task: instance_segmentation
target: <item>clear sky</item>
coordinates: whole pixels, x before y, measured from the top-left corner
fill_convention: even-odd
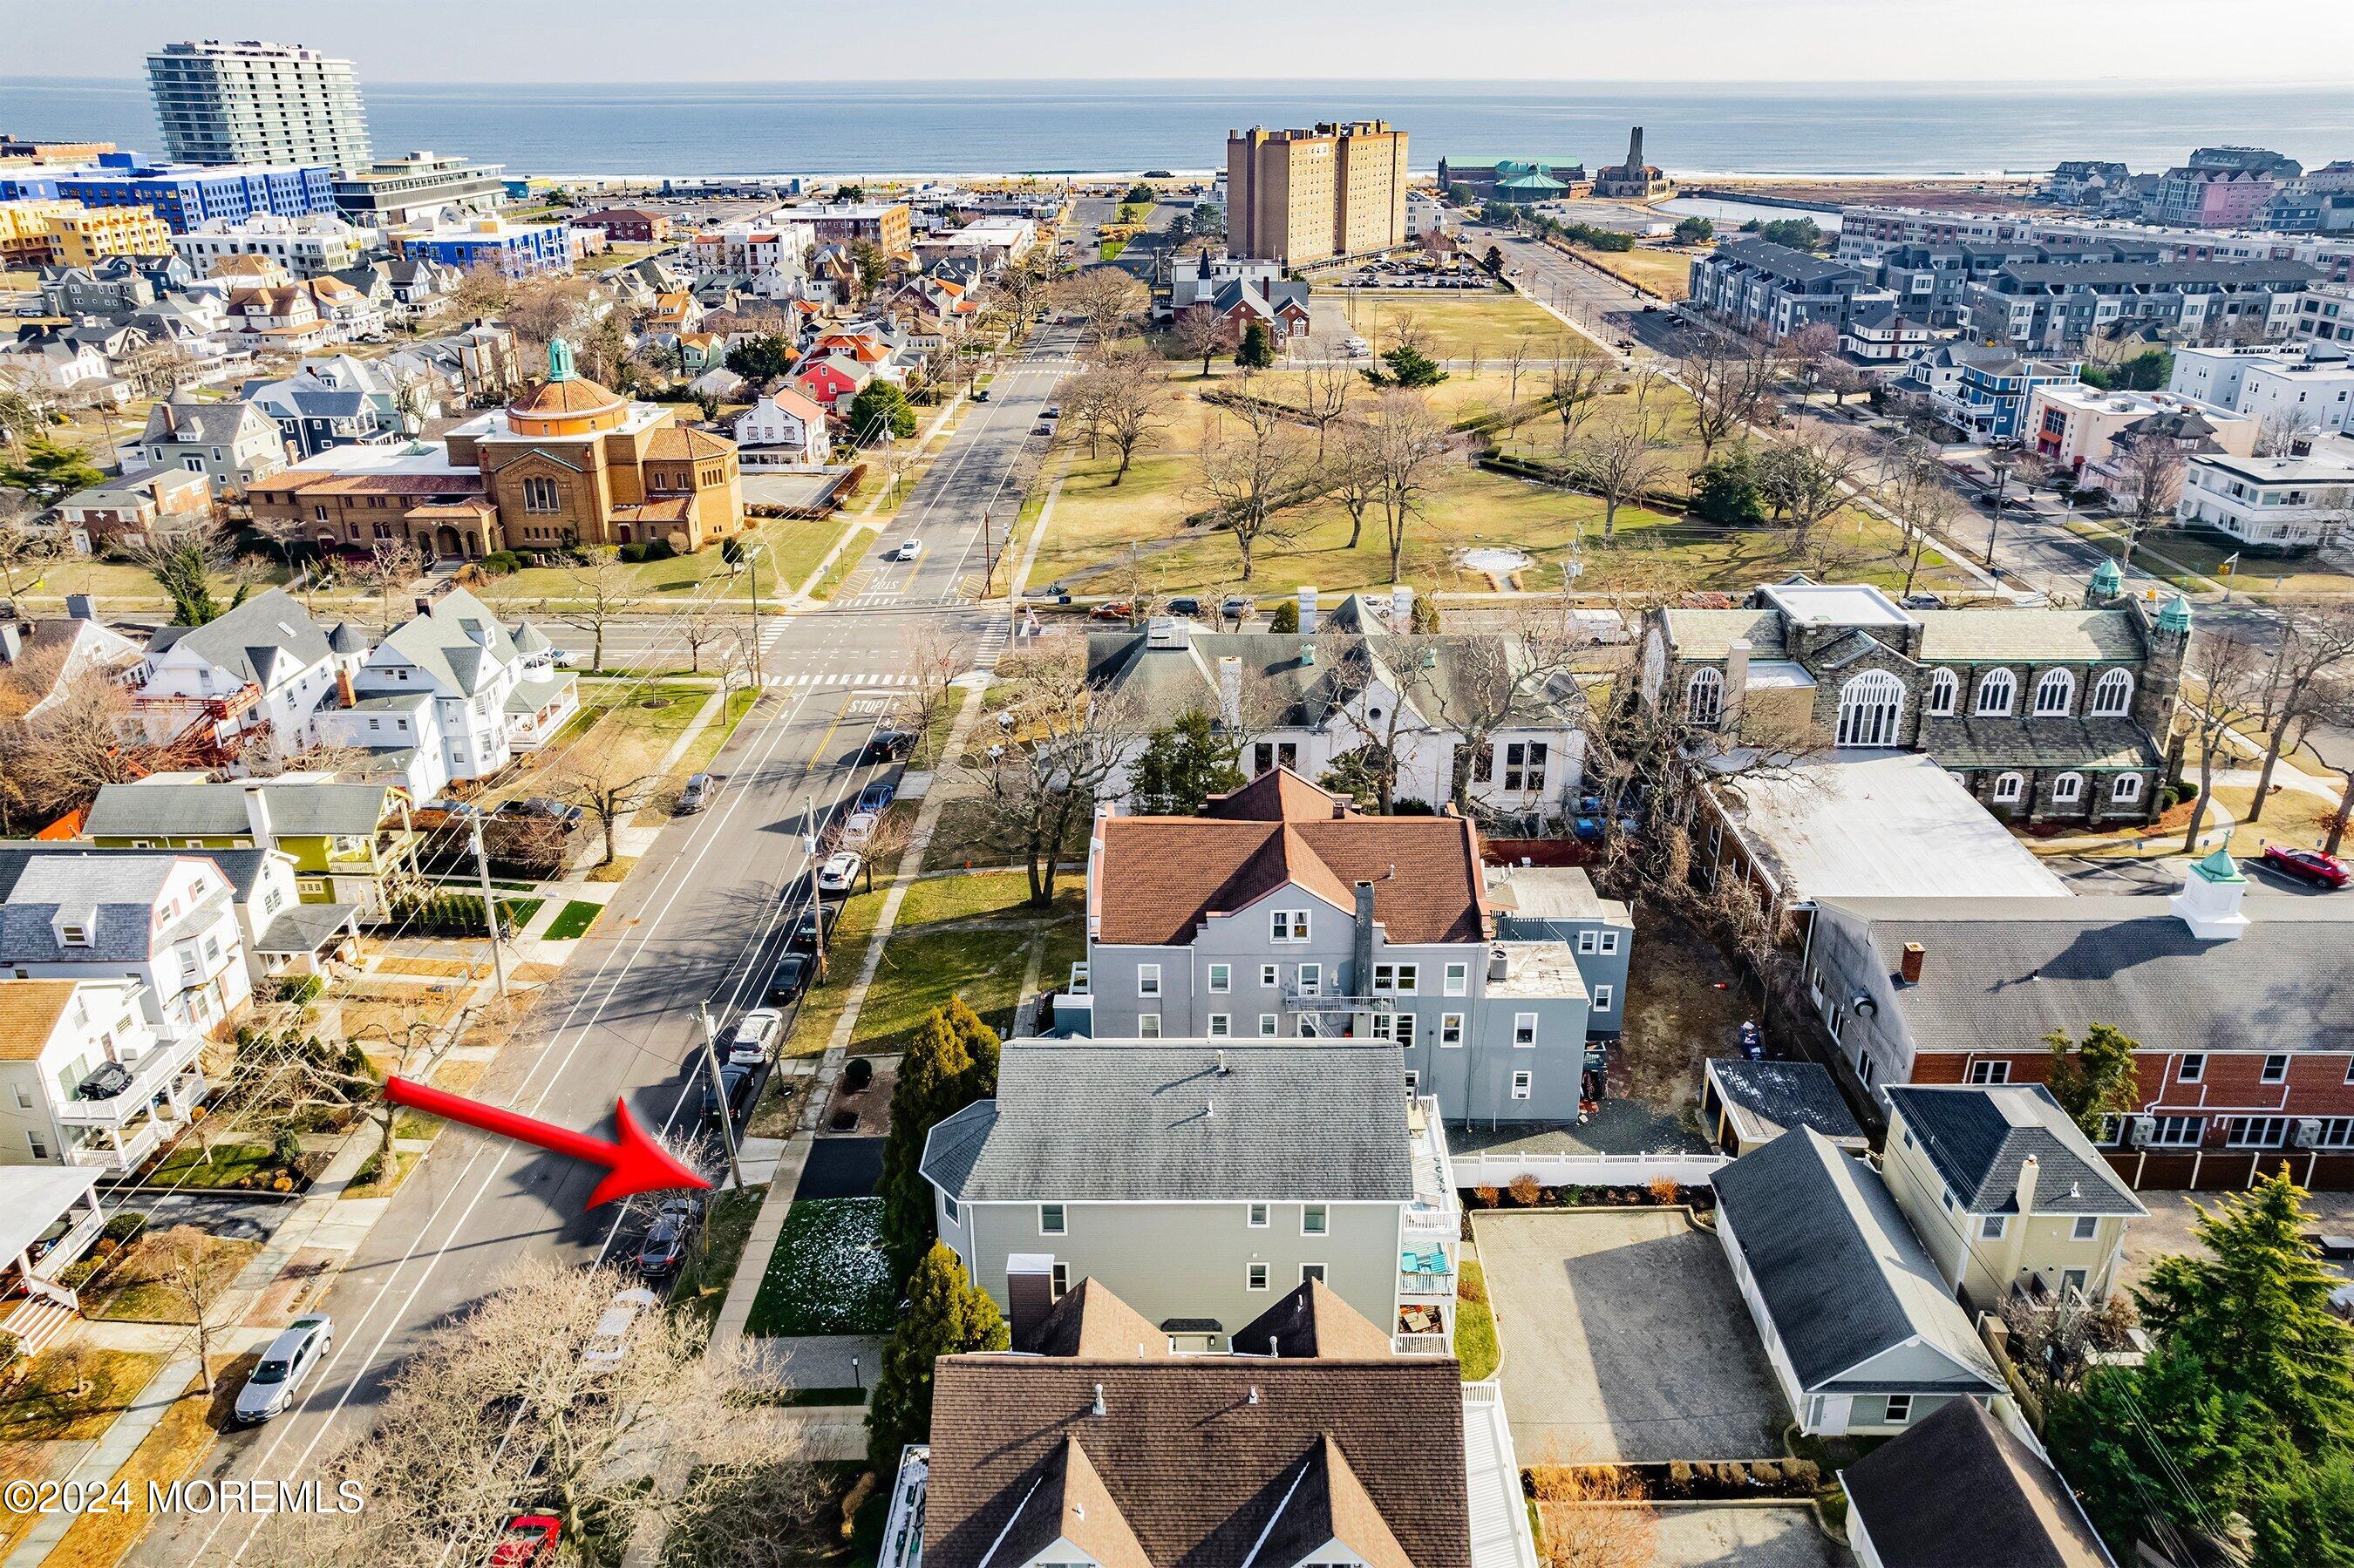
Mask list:
[[[0,75],[141,77],[148,48],[193,36],[300,42],[355,59],[366,80],[679,81],[1199,78],[1676,81],[2066,81],[2107,79],[2192,82],[2354,79],[2354,5],[2339,0],[0,0]]]

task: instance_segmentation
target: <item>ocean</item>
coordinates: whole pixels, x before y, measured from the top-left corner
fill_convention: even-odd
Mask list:
[[[2354,89],[2246,85],[2211,88],[2114,83],[2016,87],[1240,81],[613,84],[609,85],[364,82],[374,146],[386,156],[421,147],[502,163],[514,174],[1054,173],[1209,169],[1221,164],[1229,128],[1384,116],[1409,132],[1413,165],[1510,157],[1601,164],[1623,158],[1629,125],[1645,125],[1647,159],[1681,174],[1919,174],[2041,171],[2064,158],[2117,158],[2140,170],[2178,164],[2194,144],[2226,142],[2267,146],[2314,164],[2354,154]],[[157,130],[143,82],[0,77],[0,127],[19,135],[109,139],[141,151],[158,149]]]

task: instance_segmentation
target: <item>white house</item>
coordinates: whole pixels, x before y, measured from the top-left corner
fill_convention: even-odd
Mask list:
[[[133,674],[133,716],[151,744],[182,743],[197,748],[200,758],[215,766],[233,766],[250,746],[260,745],[272,758],[286,760],[321,742],[317,714],[335,691],[337,673],[356,671],[367,650],[358,635],[343,627],[339,650],[298,601],[282,590],[271,588],[199,628],[165,627],[154,635],[144,662]]]
[[[2185,346],[2177,349],[2168,390],[2244,415],[2264,429],[2281,438],[2354,430],[2354,360],[2343,345],[2300,340],[2293,344]]]
[[[115,1176],[126,1173],[186,1125],[189,1112],[208,1089],[196,1060],[205,1037],[199,1033],[160,1032],[142,1005],[143,983],[127,976],[38,979],[0,978],[0,1165],[52,1163],[94,1166]]]
[[[50,334],[0,346],[0,369],[23,377],[47,391],[61,394],[101,385],[112,376],[109,358],[93,344]]]
[[[149,1019],[171,1034],[207,1032],[237,1012],[251,997],[251,986],[232,884],[208,856],[196,853],[80,853],[69,846],[46,846],[8,854],[0,874],[0,973],[21,979],[132,979],[150,992]]]
[[[2259,552],[2305,552],[2327,544],[2354,520],[2354,463],[2330,456],[2244,458],[2219,454],[2193,456],[2187,468],[2175,514],[2179,525],[2215,530]]]
[[[814,469],[822,466],[831,456],[825,410],[799,388],[786,384],[762,397],[738,418],[734,431],[743,468]]]
[[[211,217],[172,238],[172,246],[197,276],[210,275],[220,258],[234,256],[262,256],[278,262],[292,276],[300,280],[348,270],[362,264],[381,241],[379,231],[355,226],[332,214],[311,214],[299,217],[261,212],[242,218]]]

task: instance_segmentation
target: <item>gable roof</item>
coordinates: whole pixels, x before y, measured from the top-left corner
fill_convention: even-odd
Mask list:
[[[282,589],[270,588],[199,628],[164,627],[156,631],[148,647],[151,655],[183,649],[248,682],[268,686],[270,650],[287,654],[298,667],[310,667],[332,657],[326,636],[300,603]]]
[[[89,810],[83,832],[92,837],[154,834],[244,836],[249,832],[244,782],[191,783],[149,781],[101,786]],[[261,786],[273,833],[279,836],[330,835],[365,837],[372,834],[386,814],[386,787],[380,784],[310,781],[268,781]]]
[[[1351,800],[1309,781],[1287,767],[1277,767],[1257,776],[1240,789],[1209,799],[1202,810],[1202,816],[1249,821],[1316,821],[1359,814]]]
[[[1801,1061],[1752,1061],[1740,1057],[1719,1057],[1708,1059],[1704,1067],[1744,1141],[1765,1142],[1796,1128],[1809,1128],[1833,1140],[1863,1149],[1868,1139],[1828,1069],[1817,1063]]]
[[[272,858],[286,859],[282,853],[262,848],[234,849],[170,850],[101,846],[78,841],[0,841],[0,904],[11,897],[25,869],[45,857],[73,856],[94,862],[128,863],[148,861],[197,860],[208,862],[226,878],[238,903],[251,903],[259,875]]]
[[[1107,1360],[1164,1359],[1173,1355],[1167,1335],[1091,1276],[1083,1277],[1059,1298],[1014,1350],[1032,1354]]]
[[[1234,1352],[1290,1359],[1325,1357],[1376,1359],[1394,1352],[1391,1339],[1342,1299],[1320,1278],[1308,1279],[1231,1337]]]
[[[1000,1060],[998,1093],[986,1113],[970,1106],[931,1130],[920,1169],[926,1177],[962,1202],[1189,1202],[1219,1201],[1405,1202],[1414,1192],[1402,1054],[1394,1044],[1370,1042],[1185,1044],[1027,1040],[1006,1043]],[[1303,1105],[1317,1107],[1315,1118],[1302,1121]]]
[[[275,427],[260,410],[245,402],[174,401],[159,402],[151,408],[140,440],[149,444],[228,445],[258,425],[274,440],[277,434]]]
[[[1881,1385],[1846,1378],[1873,1358],[1918,1340],[1955,1363],[1948,1383],[1955,1390],[2002,1391],[2001,1377],[1879,1174],[1809,1128],[1792,1131],[1721,1168],[1713,1179],[1718,1200],[1799,1384],[1805,1392],[1872,1392]]]
[[[1884,1568],[1974,1568],[1999,1563],[2005,1568],[2113,1568],[2113,1561],[2089,1525],[2066,1485],[2043,1459],[1973,1401],[1954,1399],[1841,1472],[1840,1479]]]
[[[1881,992],[1899,1010],[1916,1050],[1966,1052],[1993,1041],[2034,1042],[2059,1029],[2076,1037],[2094,1020],[2114,1025],[2149,1050],[2292,1052],[2354,1050],[2354,984],[2346,980],[2345,953],[2354,928],[2354,904],[2339,898],[2253,900],[2250,923],[2234,941],[2200,939],[2157,897],[2120,895],[2049,900],[2009,898],[1827,898],[1821,907],[1864,926],[1884,972],[1894,973],[1904,943],[1920,942],[1926,949],[1921,980]]]
[[[178,865],[206,858],[192,853],[158,853],[126,859],[85,857],[65,846],[40,846],[13,865],[0,907],[0,961],[25,963],[140,961],[170,944],[179,933],[180,926],[158,927],[154,919],[155,906]],[[57,927],[60,917],[86,927],[89,942],[68,947],[58,940]]]
[[[486,674],[519,658],[512,634],[487,606],[465,588],[456,588],[443,595],[428,609],[388,634],[377,649],[378,655],[388,650],[445,687],[472,696],[488,684]]]
[[[2140,1215],[2147,1212],[2041,1083],[2002,1086],[1890,1086],[1891,1110],[1901,1114],[1932,1164],[1971,1214],[2018,1213],[2017,1186],[2024,1160],[2033,1157],[2039,1168],[2032,1206],[2038,1213]]]

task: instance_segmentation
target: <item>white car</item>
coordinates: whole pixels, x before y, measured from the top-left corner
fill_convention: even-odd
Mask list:
[[[593,1365],[609,1366],[620,1361],[626,1351],[627,1342],[638,1318],[647,1310],[659,1308],[660,1302],[654,1292],[639,1286],[618,1290],[597,1323],[582,1352],[583,1361]]]
[[[559,647],[551,651],[551,662],[554,667],[563,669],[572,668],[578,662],[578,654],[571,649]]]
[[[768,1059],[782,1029],[782,1014],[775,1010],[763,1008],[748,1012],[739,1022],[726,1046],[726,1061],[731,1065],[758,1065]]]
[[[900,562],[911,562],[917,559],[922,547],[920,539],[909,538],[900,544],[895,552],[892,558]]]
[[[844,821],[841,835],[843,844],[863,845],[870,841],[879,821],[879,815],[873,811],[855,811]]]
[[[333,1343],[333,1321],[323,1313],[298,1318],[270,1344],[235,1401],[234,1414],[239,1422],[261,1423],[285,1412],[298,1389],[325,1358]]]
[[[817,884],[822,892],[843,893],[849,891],[855,882],[863,865],[863,857],[854,852],[842,851],[830,856],[818,872]]]

